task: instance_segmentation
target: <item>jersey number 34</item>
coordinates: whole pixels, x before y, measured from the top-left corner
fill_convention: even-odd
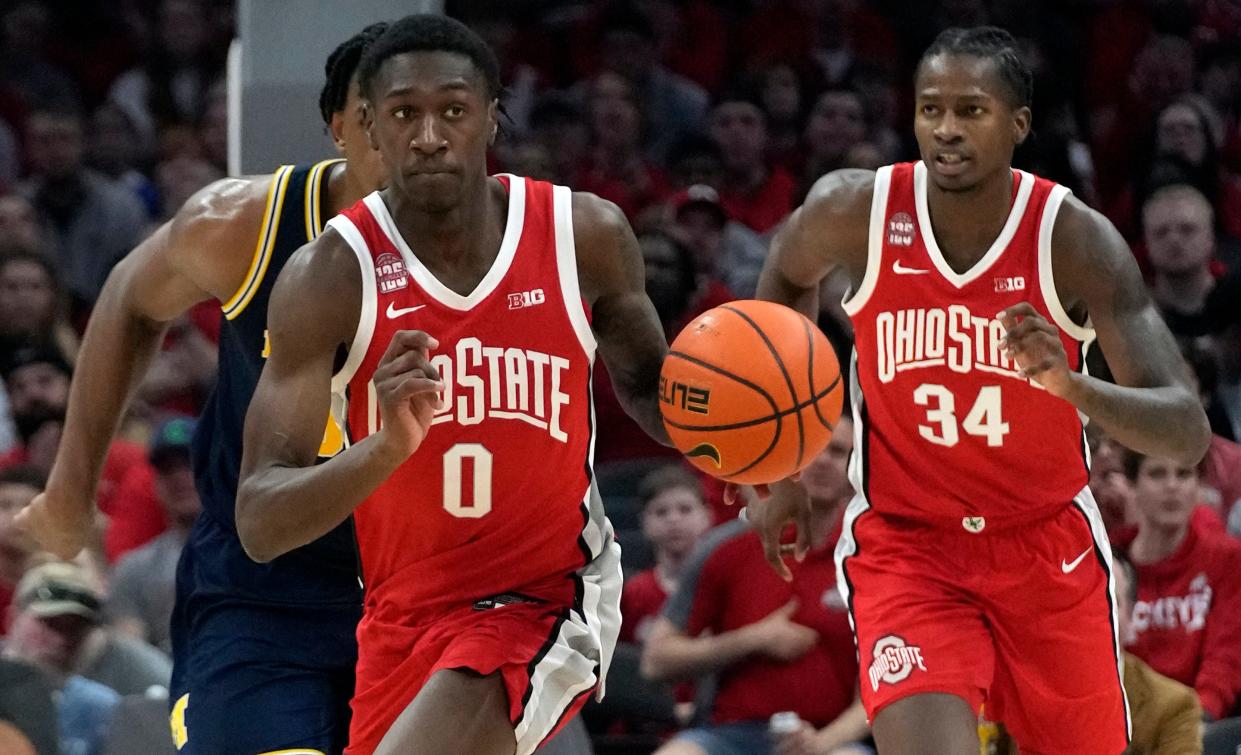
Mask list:
[[[925,383],[918,386],[913,393],[914,403],[927,408],[924,422],[918,425],[919,434],[930,443],[950,447],[958,444],[961,432],[986,439],[986,444],[991,447],[1003,446],[1005,436],[1010,432],[1009,424],[1002,419],[1001,387],[997,385],[984,386],[980,390],[971,408],[959,424],[956,412],[956,400],[954,394],[943,385]]]

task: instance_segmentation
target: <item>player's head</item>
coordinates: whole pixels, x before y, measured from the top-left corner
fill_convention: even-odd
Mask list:
[[[1179,464],[1171,459],[1144,455],[1126,448],[1124,460],[1124,470],[1133,487],[1135,512],[1141,528],[1176,530],[1187,526],[1193,511],[1199,500],[1198,475],[1195,466]]]
[[[1151,264],[1157,274],[1182,278],[1194,275],[1208,275],[1210,263],[1215,251],[1214,212],[1208,199],[1195,187],[1185,184],[1174,184],[1157,189],[1144,203],[1142,209],[1142,226]]]
[[[846,413],[842,413],[828,445],[803,471],[802,478],[809,494],[819,508],[828,508],[847,502],[854,492],[847,473],[848,461],[853,448],[853,425],[851,417]]]
[[[935,185],[946,191],[967,191],[988,177],[1009,169],[1015,148],[1027,138],[1031,124],[1032,72],[1020,57],[1016,40],[1006,31],[993,27],[978,27],[966,29],[954,28],[942,32],[922,56],[915,75],[915,133],[923,160]]]
[[[640,483],[639,496],[643,505],[642,525],[644,533],[658,551],[674,558],[685,558],[698,540],[711,526],[711,514],[703,498],[700,484],[696,478],[680,466],[668,465],[649,473]]]
[[[331,134],[338,152],[347,159],[350,171],[362,179],[360,183],[367,189],[377,188],[382,184],[385,173],[378,151],[371,147],[365,131],[363,102],[358,83],[358,69],[363,53],[390,26],[385,21],[368,26],[336,47],[324,63],[325,79],[319,100],[320,114]]]
[[[371,144],[380,150],[388,169],[390,186],[404,194],[413,205],[429,212],[444,212],[460,205],[467,185],[481,186],[486,176],[486,153],[498,130],[500,81],[498,60],[480,36],[460,22],[444,16],[420,14],[398,20],[363,54],[359,72],[360,87],[367,103],[366,122]]]

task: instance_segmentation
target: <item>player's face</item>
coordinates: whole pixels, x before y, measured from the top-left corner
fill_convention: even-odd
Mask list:
[[[695,491],[685,488],[671,488],[656,495],[647,505],[643,515],[643,531],[658,550],[666,551],[677,557],[682,557],[690,551],[701,536],[711,525],[709,513],[699,494]]]
[[[1009,169],[1015,147],[1026,139],[1030,124],[1030,109],[1025,107],[1013,107],[1010,95],[992,61],[974,56],[943,54],[926,59],[919,70],[916,81],[915,132],[921,156],[935,185],[943,191],[964,191],[972,188],[985,179]]]
[[[370,143],[379,150],[388,170],[390,186],[404,195],[411,205],[429,212],[444,212],[460,206],[467,185],[481,186],[486,173],[486,152],[497,131],[497,102],[488,97],[482,75],[467,56],[449,52],[400,53],[384,62],[371,88],[367,119]]]
[[[1198,479],[1195,467],[1178,465],[1171,460],[1149,457],[1143,460],[1134,483],[1135,504],[1143,525],[1164,528],[1176,528],[1186,525],[1198,500]]]
[[[332,132],[338,151],[346,158],[350,172],[357,176],[363,189],[368,192],[385,187],[387,179],[387,171],[379,151],[372,146],[366,132],[365,121],[366,110],[358,82],[355,78],[350,85],[344,108],[333,115]]]

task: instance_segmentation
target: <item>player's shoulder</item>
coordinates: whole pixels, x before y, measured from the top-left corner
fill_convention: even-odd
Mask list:
[[[838,220],[853,218],[863,218],[868,219],[873,198],[877,172],[872,170],[860,169],[840,169],[826,174],[817,180],[810,189],[803,205],[803,212],[811,216]]]
[[[1050,246],[1058,283],[1062,271],[1067,285],[1072,288],[1096,281],[1112,281],[1121,271],[1121,266],[1132,264],[1132,255],[1124,238],[1108,218],[1071,194],[1067,194],[1055,218]]]
[[[618,233],[629,229],[628,219],[618,205],[593,193],[585,191],[571,191],[571,208],[574,233],[579,240],[584,237],[591,239]]]

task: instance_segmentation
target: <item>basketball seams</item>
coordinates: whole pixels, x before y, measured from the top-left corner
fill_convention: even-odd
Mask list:
[[[683,424],[664,418],[665,424],[680,430],[699,432],[724,431],[756,426],[774,420],[778,420],[817,404],[817,402],[830,395],[841,381],[839,374],[829,386],[805,401],[785,410],[777,410],[772,414],[744,421],[722,425],[707,425],[709,426]],[[833,426],[824,420],[824,425],[830,430]]]
[[[814,358],[815,352],[813,333],[810,328],[809,319],[802,318],[802,325],[807,338],[808,356],[808,386],[811,393],[815,394]],[[825,393],[815,396],[811,402],[818,420],[824,427],[830,431],[834,429],[833,424],[825,419],[818,406],[818,400],[829,393],[840,381],[840,375],[838,370],[837,376]]]
[[[779,368],[781,373],[790,392],[792,403],[796,406],[800,403],[795,386],[786,366],[768,336],[751,317],[739,309],[729,305],[721,305],[719,309],[730,311],[746,322],[759,336],[767,347],[772,357]],[[795,467],[800,469],[804,455],[805,429],[803,420],[799,411],[796,415],[798,430],[798,448]]]

